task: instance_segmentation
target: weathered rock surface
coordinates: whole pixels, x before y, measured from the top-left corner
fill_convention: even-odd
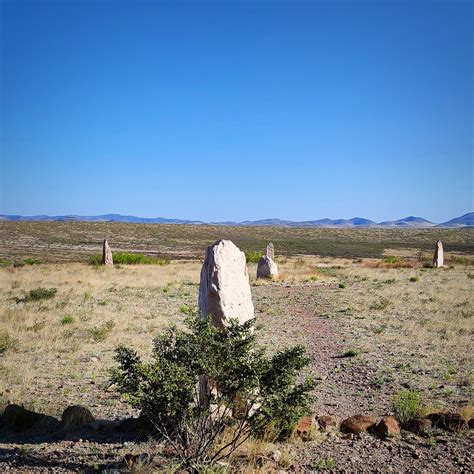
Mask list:
[[[459,431],[467,429],[469,426],[467,422],[462,418],[460,414],[456,413],[433,413],[429,415],[428,414],[428,418],[435,427],[437,427],[453,431]]]
[[[275,262],[271,258],[265,255],[260,258],[258,263],[257,270],[257,278],[276,278],[278,275],[278,268]]]
[[[411,420],[403,426],[406,429],[420,435],[425,435],[429,433],[432,428],[432,423],[429,419],[425,418],[418,417]]]
[[[103,250],[102,261],[104,265],[109,266],[113,266],[113,259],[112,252],[109,245],[107,240],[105,239],[104,238],[103,246]]]
[[[33,429],[37,429],[43,431],[53,431],[57,429],[59,425],[59,421],[53,417],[32,411],[15,404],[8,404],[0,418],[0,428],[7,428],[7,429],[20,431]]]
[[[337,427],[337,422],[335,418],[327,415],[317,416],[317,421],[322,431],[328,431],[332,429]]]
[[[433,266],[438,267],[443,267],[444,265],[444,254],[443,245],[441,241],[442,240],[438,240],[436,244],[436,246],[433,261]]]
[[[372,416],[360,415],[355,415],[348,418],[343,421],[340,426],[340,430],[345,433],[350,433],[357,434],[366,431],[372,427],[376,424],[376,418]]]
[[[61,425],[64,430],[71,430],[82,427],[91,423],[95,421],[94,417],[88,408],[78,405],[74,405],[66,408],[61,416]]]
[[[314,417],[306,416],[300,419],[297,426],[295,431],[297,436],[303,439],[309,439],[311,435],[311,432],[315,423]]]
[[[265,250],[265,255],[271,259],[272,260],[274,260],[274,246],[272,242],[268,243]]]
[[[375,430],[377,435],[382,438],[395,437],[400,435],[400,427],[395,417],[391,416],[384,416],[379,422],[376,426]]]
[[[211,316],[214,326],[224,328],[230,319],[237,319],[241,324],[254,317],[254,306],[252,301],[245,255],[231,240],[219,240],[213,245],[208,247],[205,260],[201,271],[199,295],[199,309],[202,317]]]

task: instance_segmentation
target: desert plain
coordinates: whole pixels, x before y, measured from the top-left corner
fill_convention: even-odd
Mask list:
[[[337,430],[316,430],[309,440],[296,437],[285,444],[255,443],[244,446],[221,470],[229,472],[389,471],[473,472],[473,432],[467,427],[473,412],[474,229],[330,229],[267,227],[250,228],[214,226],[56,222],[1,222],[0,227],[0,389],[3,407],[10,402],[59,419],[67,405],[85,405],[98,420],[116,420],[138,415],[121,397],[109,380],[116,346],[128,345],[146,357],[151,350],[153,337],[172,323],[180,325],[197,305],[200,271],[206,247],[221,238],[230,239],[250,256],[262,252],[267,243],[273,241],[280,274],[277,280],[256,280],[256,262],[248,262],[252,297],[255,306],[258,340],[270,351],[303,343],[311,360],[308,371],[317,382],[312,416],[329,415],[339,422],[356,413],[379,417],[392,413],[395,395],[408,390],[420,393],[423,414],[440,411],[459,414],[466,422],[466,430],[435,429],[422,434],[403,429],[400,438],[385,440],[368,433],[348,437]],[[0,470],[18,472],[174,472],[176,465],[163,443],[84,428],[60,437],[0,430]],[[100,253],[103,238],[107,238],[113,251],[139,253],[167,260],[163,265],[114,265],[113,269],[88,263],[91,256]],[[445,267],[430,267],[436,240],[444,243]],[[132,467],[127,460],[133,455],[139,460]]]

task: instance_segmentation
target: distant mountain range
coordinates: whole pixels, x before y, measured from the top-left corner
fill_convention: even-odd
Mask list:
[[[368,219],[357,217],[350,219],[331,219],[327,218],[323,219],[307,221],[293,221],[277,219],[278,218],[251,221],[235,222],[230,221],[205,223],[207,222],[158,217],[154,218],[145,218],[133,216],[125,216],[118,214],[108,214],[96,216],[87,216],[69,215],[55,216],[41,215],[31,216],[9,215],[0,215],[0,221],[68,221],[146,223],[187,224],[200,224],[204,225],[209,224],[231,226],[271,226],[304,227],[349,228],[365,228],[369,227],[384,228],[420,228],[443,227],[447,228],[474,227],[474,212],[470,212],[462,216],[454,218],[446,222],[438,224],[429,221],[421,217],[410,216],[402,219],[391,221],[385,221],[378,223]]]

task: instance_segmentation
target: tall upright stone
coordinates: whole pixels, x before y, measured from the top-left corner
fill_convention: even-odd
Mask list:
[[[214,325],[219,328],[224,328],[230,319],[238,319],[241,324],[254,317],[254,309],[251,294],[245,254],[230,240],[220,240],[207,248],[206,257],[201,270],[199,294],[199,309],[202,317],[211,316]]]
[[[271,259],[272,260],[274,260],[274,246],[272,242],[268,243],[265,250],[265,255]]]
[[[441,240],[437,240],[433,261],[433,266],[438,267],[443,267],[444,265],[444,254],[443,245]]]
[[[103,246],[102,261],[105,266],[113,266],[113,259],[112,252],[108,243],[107,239],[104,239],[103,244]]]
[[[264,255],[260,259],[257,266],[257,278],[278,278],[278,268],[274,260],[274,245],[270,242],[266,247]]]

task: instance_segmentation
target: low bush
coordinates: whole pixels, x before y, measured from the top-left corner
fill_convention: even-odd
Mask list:
[[[422,408],[421,396],[419,392],[410,390],[401,390],[396,393],[393,398],[392,402],[393,406],[393,410],[396,417],[402,424],[405,424],[414,418],[418,416]]]
[[[18,348],[19,341],[17,338],[13,337],[6,331],[2,331],[1,333],[0,331],[0,354],[3,354],[10,350],[14,351]]]
[[[75,322],[74,317],[71,315],[66,315],[62,318],[61,323],[63,325],[71,324]]]
[[[413,277],[410,277],[409,281],[412,282],[418,282],[419,280],[420,279],[416,276],[411,276]]]
[[[117,252],[113,254],[113,263],[118,265],[123,264],[127,265],[130,264],[147,264],[166,265],[170,263],[170,259],[167,257],[159,258],[161,257],[151,257],[143,254],[137,253],[139,254],[121,252]],[[89,258],[89,263],[96,266],[102,264],[102,255],[94,255]]]
[[[0,267],[7,267],[11,265],[11,262],[5,259],[0,259]]]
[[[224,331],[215,328],[209,318],[189,317],[186,321],[186,328],[182,329],[172,326],[154,340],[154,348],[150,361],[142,361],[135,351],[124,347],[117,348],[116,356],[119,366],[113,371],[112,380],[131,405],[139,409],[161,436],[169,441],[180,457],[183,467],[198,471],[199,466],[210,465],[228,457],[233,451],[250,437],[268,435],[277,440],[290,436],[300,417],[308,412],[314,383],[310,378],[300,379],[300,373],[309,363],[302,346],[285,349],[270,357],[266,356],[264,349],[257,346],[253,328],[253,320],[241,325],[232,320]]]
[[[354,357],[360,354],[360,351],[357,349],[349,349],[349,350],[345,352],[342,356],[343,357]]]
[[[112,330],[115,326],[115,322],[111,320],[110,320],[98,326],[93,327],[89,331],[92,337],[95,342],[101,342],[105,340],[107,336]]]
[[[380,262],[379,261],[377,265],[378,267],[389,268],[411,268],[414,264],[410,262],[405,259],[405,258],[398,256],[388,255],[390,256],[383,257]]]
[[[260,259],[263,255],[263,253],[259,252],[251,251],[245,253],[247,263],[258,263]]]
[[[39,259],[32,258],[28,258],[24,260],[24,263],[27,265],[35,265],[40,264],[43,262]]]
[[[24,303],[28,302],[44,300],[53,298],[57,292],[56,288],[45,289],[47,288],[38,288],[31,290],[23,297],[18,297],[14,299],[18,303]]]

